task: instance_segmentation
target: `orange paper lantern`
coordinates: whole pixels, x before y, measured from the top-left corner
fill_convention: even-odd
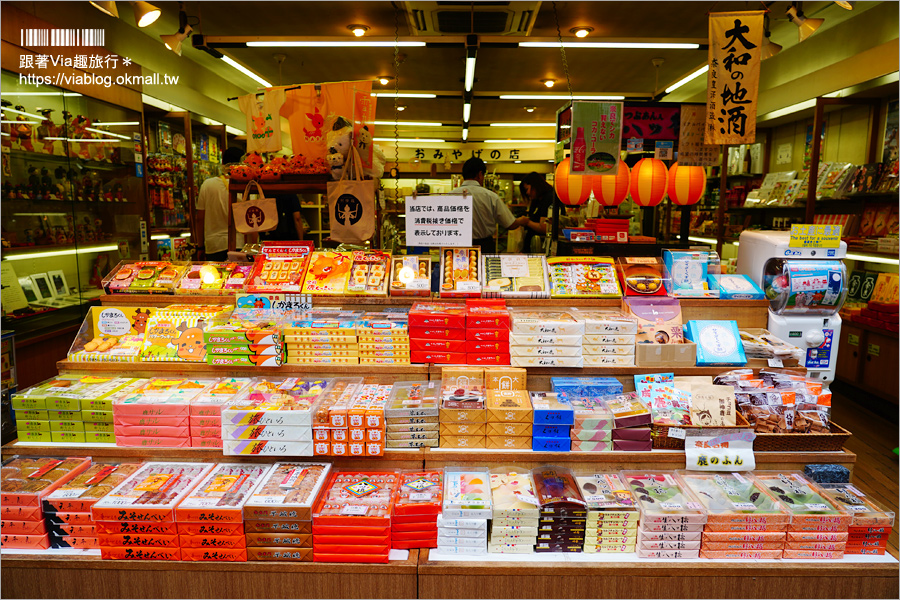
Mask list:
[[[618,160],[618,171],[616,175],[607,175],[595,176],[593,181],[592,190],[595,198],[601,205],[610,207],[620,205],[627,197],[630,186],[630,172],[626,164],[622,160]]]
[[[669,199],[675,204],[683,206],[696,204],[703,196],[706,185],[706,177],[704,167],[696,166],[682,166],[677,161],[669,168],[667,191]]]
[[[575,175],[571,174],[571,158],[566,158],[556,167],[554,185],[558,197],[563,204],[574,206],[580,205],[586,202],[590,195],[593,180],[595,176],[587,175]]]
[[[667,170],[665,165],[661,160],[653,158],[643,158],[631,170],[630,194],[635,203],[643,207],[650,207],[658,205],[665,198],[667,183]]]

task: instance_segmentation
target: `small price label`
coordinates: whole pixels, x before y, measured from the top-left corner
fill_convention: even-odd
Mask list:
[[[341,515],[358,516],[362,516],[366,515],[369,507],[364,505],[345,505],[341,511]]]
[[[692,502],[687,502],[686,505],[687,509],[694,510],[700,510],[702,509],[702,505],[700,503]]]
[[[740,510],[756,510],[756,505],[751,502],[733,502],[732,504],[735,509]]]
[[[78,498],[87,491],[87,488],[73,488],[67,489],[59,490],[53,493],[50,498],[53,499],[67,499]]]
[[[406,290],[430,290],[430,281],[426,279],[414,279],[406,284]]]
[[[846,508],[851,511],[854,512],[868,512],[869,508],[863,505],[853,505],[851,506],[847,506]]]
[[[682,504],[673,502],[662,502],[660,505],[663,510],[682,510]]]
[[[826,511],[830,509],[826,504],[818,503],[808,503],[804,505],[810,510],[813,511]]]
[[[425,501],[429,501],[432,499],[432,495],[429,493],[422,492],[418,493],[410,493],[409,497],[410,501],[416,502]]]
[[[670,427],[668,430],[668,438],[679,439],[685,440],[686,436],[686,431],[681,428]]]
[[[768,361],[768,366],[771,367],[783,367],[783,360],[779,358],[769,358]]]
[[[481,288],[480,283],[476,281],[457,281],[456,284],[456,291],[463,292],[480,292]]]

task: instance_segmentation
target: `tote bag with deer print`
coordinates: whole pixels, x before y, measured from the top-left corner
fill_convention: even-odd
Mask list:
[[[256,185],[257,197],[256,199],[233,203],[232,210],[235,228],[239,232],[245,234],[271,231],[277,227],[279,220],[276,200],[272,198],[266,198],[260,185],[255,180],[248,182],[241,198],[245,199],[249,197],[251,185]]]
[[[331,225],[330,238],[338,242],[359,244],[373,238],[376,227],[374,180],[364,180],[360,157],[354,146],[350,149],[348,162],[344,169],[340,181],[328,182],[327,189],[328,205]],[[351,179],[347,176],[352,172]]]

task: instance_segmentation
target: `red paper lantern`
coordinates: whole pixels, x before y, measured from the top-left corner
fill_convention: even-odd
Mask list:
[[[675,204],[683,206],[696,204],[703,196],[706,185],[706,177],[704,167],[696,166],[682,166],[677,161],[669,168],[667,191],[669,199]]]
[[[555,173],[554,187],[559,198],[562,203],[567,205],[576,206],[585,203],[589,198],[594,177],[590,175],[572,175],[570,167],[571,158],[565,158],[557,167]]]
[[[630,186],[630,172],[626,164],[622,160],[618,160],[618,171],[616,175],[607,175],[595,176],[593,181],[592,190],[595,198],[601,205],[609,207],[617,206],[623,202],[627,197]]]
[[[653,158],[643,158],[631,170],[630,194],[635,203],[642,207],[651,207],[660,204],[666,194],[667,178],[667,170],[665,164],[660,160]]]

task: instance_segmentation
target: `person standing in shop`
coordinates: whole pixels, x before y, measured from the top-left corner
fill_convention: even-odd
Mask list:
[[[240,148],[231,147],[223,152],[222,163],[223,174],[206,179],[201,185],[196,206],[200,237],[203,241],[206,260],[219,262],[226,261],[228,252],[229,208],[228,177],[225,167],[232,164],[239,164],[244,153]],[[236,232],[236,247],[241,248],[244,243],[242,234]]]
[[[300,200],[296,194],[280,194],[274,196],[278,214],[278,225],[272,231],[260,233],[260,239],[264,241],[299,241],[304,239],[304,227],[301,212]]]
[[[457,194],[465,190],[471,195],[473,200],[472,206],[473,216],[472,246],[480,246],[483,253],[496,253],[495,231],[498,226],[510,230],[514,230],[524,225],[528,220],[527,216],[515,218],[509,208],[501,200],[497,194],[483,187],[486,170],[486,164],[481,158],[473,157],[464,163],[462,172],[464,179],[463,183],[450,193]]]
[[[536,172],[531,172],[522,179],[520,186],[523,198],[529,202],[527,214],[527,221],[522,225],[526,228],[522,252],[527,253],[543,253],[542,247],[532,248],[532,240],[536,237],[542,237],[547,235],[552,221],[553,202],[560,202],[557,197],[554,188],[545,180],[544,176]],[[565,208],[561,206],[561,214],[565,214]]]

